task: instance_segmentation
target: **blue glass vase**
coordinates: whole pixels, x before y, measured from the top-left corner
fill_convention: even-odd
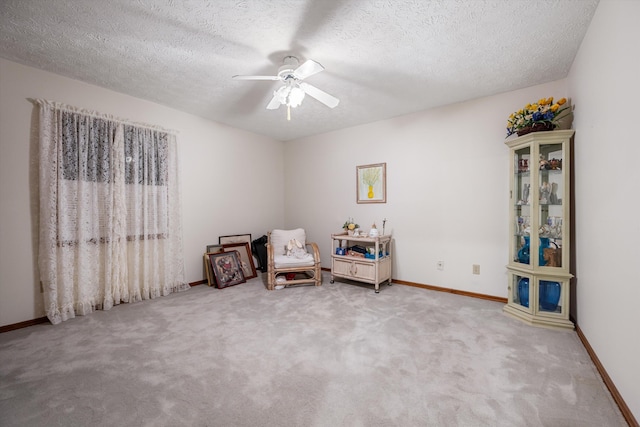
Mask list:
[[[518,261],[521,263],[525,264],[529,264],[530,258],[530,237],[528,236],[523,236],[525,243],[520,249],[517,254]]]
[[[525,277],[521,277],[518,283],[518,298],[521,305],[528,308],[529,306],[529,279]]]
[[[539,302],[541,310],[550,311],[556,311],[557,309],[561,293],[561,288],[560,283],[556,282],[548,281],[540,281],[539,288]]]

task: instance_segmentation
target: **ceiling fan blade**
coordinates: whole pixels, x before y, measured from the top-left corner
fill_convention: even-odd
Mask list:
[[[324,70],[323,66],[317,62],[312,60],[307,60],[295,70],[294,69],[294,74],[298,79],[302,80],[310,76],[318,73]]]
[[[271,80],[275,81],[276,80],[280,80],[280,76],[259,76],[239,75],[235,75],[231,77],[236,80]]]
[[[333,96],[305,82],[301,82],[299,85],[305,93],[321,102],[331,108],[335,107],[339,104],[339,100]]]
[[[274,92],[274,96],[273,97],[266,107],[266,109],[272,110],[274,109],[278,109],[281,104],[280,100],[278,98]]]

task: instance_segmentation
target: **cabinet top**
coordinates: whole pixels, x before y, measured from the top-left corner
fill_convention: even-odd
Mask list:
[[[576,130],[571,129],[567,130],[558,130],[548,131],[534,132],[521,136],[513,138],[511,137],[506,139],[505,144],[512,148],[515,146],[532,142],[555,143],[570,139],[574,134]]]
[[[376,237],[361,236],[357,236],[349,235],[345,232],[341,233],[331,234],[332,239],[338,239],[354,241],[369,242],[382,241],[391,239],[391,234],[380,235]]]

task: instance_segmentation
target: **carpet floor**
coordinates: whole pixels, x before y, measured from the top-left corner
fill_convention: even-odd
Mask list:
[[[4,426],[465,426],[627,426],[625,421],[575,332],[550,330],[528,326],[503,314],[500,303],[400,285],[382,286],[379,295],[374,293],[371,285],[337,282],[330,284],[326,273],[321,287],[303,286],[267,292],[263,277],[220,290],[201,285],[181,293],[133,304],[125,304],[56,325],[38,325],[0,335],[0,424]]]

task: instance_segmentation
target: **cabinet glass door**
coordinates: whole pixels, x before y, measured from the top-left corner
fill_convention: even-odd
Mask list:
[[[559,314],[563,314],[563,310],[564,292],[569,282],[553,280],[538,280],[538,312],[548,314],[552,313]]]
[[[509,298],[510,302],[519,308],[530,312],[530,302],[532,298],[533,290],[530,286],[531,278],[515,274],[510,274],[511,278],[511,284],[509,288]]]
[[[539,171],[538,175],[539,197],[539,211],[538,216],[540,223],[538,231],[539,241],[539,265],[547,267],[562,267],[562,259],[561,252],[563,236],[564,209],[563,205],[565,190],[564,186],[563,161],[563,153],[562,144],[548,144],[540,146]]]
[[[515,220],[513,238],[515,241],[513,247],[515,250],[513,256],[514,262],[525,264],[530,264],[530,248],[529,244],[531,220],[531,199],[532,195],[531,186],[531,147],[525,147],[515,151],[514,180],[513,196],[512,199],[514,203],[514,216]]]

